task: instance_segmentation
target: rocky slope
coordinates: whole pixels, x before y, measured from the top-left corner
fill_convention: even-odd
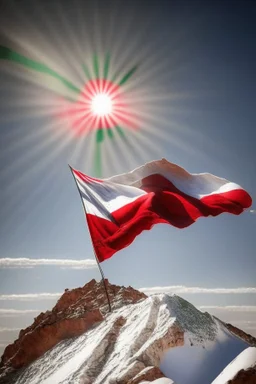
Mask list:
[[[0,383],[33,384],[69,384],[136,384],[166,376],[180,384],[189,384],[198,383],[202,368],[187,365],[188,354],[205,353],[205,365],[211,370],[209,377],[215,378],[227,364],[239,353],[248,346],[248,340],[244,341],[242,335],[236,336],[230,333],[222,323],[207,313],[202,313],[186,301],[177,296],[157,295],[150,297],[130,287],[126,288],[112,285],[106,280],[113,310],[109,314],[105,293],[102,284],[93,280],[81,288],[66,290],[53,309],[39,315],[31,326],[20,332],[19,338],[5,349],[1,362]],[[217,367],[207,366],[215,357],[212,351],[222,344],[230,354],[226,363],[224,358]],[[171,351],[175,351],[170,360],[167,355]],[[193,379],[190,370],[197,372]],[[176,365],[170,372],[173,361]],[[187,371],[188,378],[182,374]],[[181,373],[176,369],[179,364]],[[186,370],[182,369],[186,363]]]
[[[251,346],[255,346],[256,348],[256,339],[254,337],[238,328],[229,323],[224,323],[228,330],[235,335],[248,342]]]
[[[252,368],[250,368],[246,370],[243,369],[239,371],[233,379],[228,381],[227,384],[256,384],[256,367]]]
[[[17,368],[21,368],[32,362],[54,346],[60,341],[81,335],[93,326],[104,320],[104,315],[108,310],[104,288],[102,284],[92,280],[83,287],[71,290],[66,289],[65,292],[58,301],[51,311],[43,313],[36,317],[33,324],[19,333],[19,337],[14,343],[7,346],[1,359],[0,368],[0,372],[4,370],[8,367]],[[137,291],[130,287],[126,288],[109,284],[108,280],[105,280],[109,295],[114,309],[120,306],[136,302],[147,297],[146,295]]]
[[[144,381],[148,381],[151,382],[155,380],[156,379],[163,378],[164,376],[164,375],[158,367],[147,367],[138,373],[135,377],[130,380],[129,380],[127,384],[138,384]]]

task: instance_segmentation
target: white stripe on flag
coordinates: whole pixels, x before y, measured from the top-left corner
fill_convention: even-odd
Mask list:
[[[122,185],[103,180],[102,182],[93,181],[88,179],[88,183],[85,183],[78,175],[74,174],[79,189],[82,195],[83,202],[85,206],[87,213],[92,214],[105,219],[112,221],[109,214],[128,204],[132,202],[141,196],[148,193],[135,187]]]

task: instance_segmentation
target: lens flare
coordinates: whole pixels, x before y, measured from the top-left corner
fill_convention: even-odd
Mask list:
[[[0,155],[1,159],[13,159],[3,173],[9,176],[11,172],[20,173],[20,180],[24,179],[23,168],[28,176],[33,173],[30,162],[37,166],[46,166],[48,158],[50,162],[60,158],[96,177],[104,177],[126,170],[160,155],[162,149],[168,141],[172,146],[180,146],[178,139],[182,130],[180,125],[175,121],[180,110],[177,106],[180,95],[173,92],[167,84],[165,76],[178,68],[170,68],[168,61],[160,60],[159,44],[153,43],[149,36],[152,25],[147,21],[142,27],[140,18],[126,17],[122,19],[122,9],[117,7],[114,13],[101,13],[92,0],[90,9],[85,7],[82,1],[77,0],[77,6],[71,15],[69,7],[56,0],[56,6],[32,6],[35,14],[33,19],[20,9],[14,13],[11,7],[0,28],[6,37],[1,41],[0,50],[0,65],[7,74],[2,78],[1,89],[5,90],[2,119],[19,121],[14,130],[5,132],[6,147]],[[17,136],[13,145],[7,145],[12,136]],[[133,11],[128,7],[127,11],[133,16]],[[139,24],[141,28],[140,33],[136,30]],[[137,39],[132,37],[135,30]],[[38,26],[46,26],[47,30]]]
[[[106,116],[112,113],[112,102],[111,97],[104,93],[100,93],[93,97],[91,107],[93,114],[100,116]]]

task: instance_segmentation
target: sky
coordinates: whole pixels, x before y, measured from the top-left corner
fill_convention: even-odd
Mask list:
[[[0,5],[0,43],[23,55],[47,65],[81,90],[87,82],[84,65],[93,70],[93,61],[97,55],[102,72],[106,53],[110,58],[109,75],[123,77],[134,65],[137,69],[122,87],[127,107],[136,118],[136,128],[123,127],[126,139],[115,133],[114,139],[105,137],[101,145],[101,175],[105,177],[130,170],[148,161],[165,157],[193,173],[209,172],[237,183],[245,188],[254,200],[256,195],[255,108],[256,27],[255,23],[256,7],[253,1],[185,1],[181,0],[125,1],[73,1],[34,2],[26,0],[19,2],[1,0]],[[0,218],[0,352],[17,337],[18,331],[31,323],[36,315],[52,307],[64,289],[82,286],[93,278],[99,281],[100,275],[96,265],[80,199],[68,165],[95,177],[95,133],[82,129],[78,132],[63,112],[73,96],[71,90],[57,78],[6,60],[0,60],[0,157],[1,161]],[[141,234],[130,246],[101,264],[104,274],[112,284],[131,286],[149,293],[162,292],[179,294],[201,309],[210,312],[256,336],[256,262],[255,253],[256,217],[254,204],[250,210],[239,216],[224,214],[214,218],[200,219],[193,225],[183,230],[166,225],[159,225]]]

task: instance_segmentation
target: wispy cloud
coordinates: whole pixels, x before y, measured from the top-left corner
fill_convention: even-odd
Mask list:
[[[156,287],[140,288],[139,290],[149,295],[157,294],[161,293],[170,294],[176,293],[174,294],[244,294],[249,293],[256,294],[256,288],[252,287],[230,288],[209,288],[197,287],[175,286],[164,286],[162,287]],[[64,293],[28,293],[24,294],[4,294],[0,295],[0,301],[25,301],[48,300],[57,300]],[[206,308],[237,308],[231,306],[229,307],[203,307]],[[250,306],[245,308],[255,308]]]
[[[163,293],[168,294],[172,293],[177,294],[237,294],[256,293],[256,288],[254,287],[250,287],[228,288],[214,288],[194,287],[190,287],[179,285],[175,286],[151,287],[138,289],[148,295]]]
[[[29,293],[25,294],[4,294],[0,295],[0,300],[3,301],[28,301],[47,300],[56,300],[63,294],[61,293]]]
[[[238,320],[233,320],[234,323],[241,325],[247,325],[254,326],[252,325],[256,326],[256,319],[255,321],[245,320],[240,320],[236,321]]]
[[[12,328],[0,327],[0,333],[7,332],[16,332],[20,331],[20,328]]]
[[[256,210],[252,209],[254,210],[250,210],[250,213],[255,214],[256,214]]]
[[[242,306],[199,306],[198,308],[201,310],[207,310],[205,311],[212,310],[224,311],[235,312],[256,312],[256,306],[246,306],[240,305]]]
[[[68,259],[49,259],[41,258],[43,259],[20,258],[0,258],[0,268],[4,269],[11,268],[32,268],[42,266],[55,266],[63,268],[80,269],[89,269],[96,268],[97,264],[95,260],[91,259],[78,260]]]
[[[22,310],[18,309],[0,309],[0,317],[17,317],[29,315],[36,314],[40,314],[38,313],[42,312],[42,311],[38,309],[26,309]]]

